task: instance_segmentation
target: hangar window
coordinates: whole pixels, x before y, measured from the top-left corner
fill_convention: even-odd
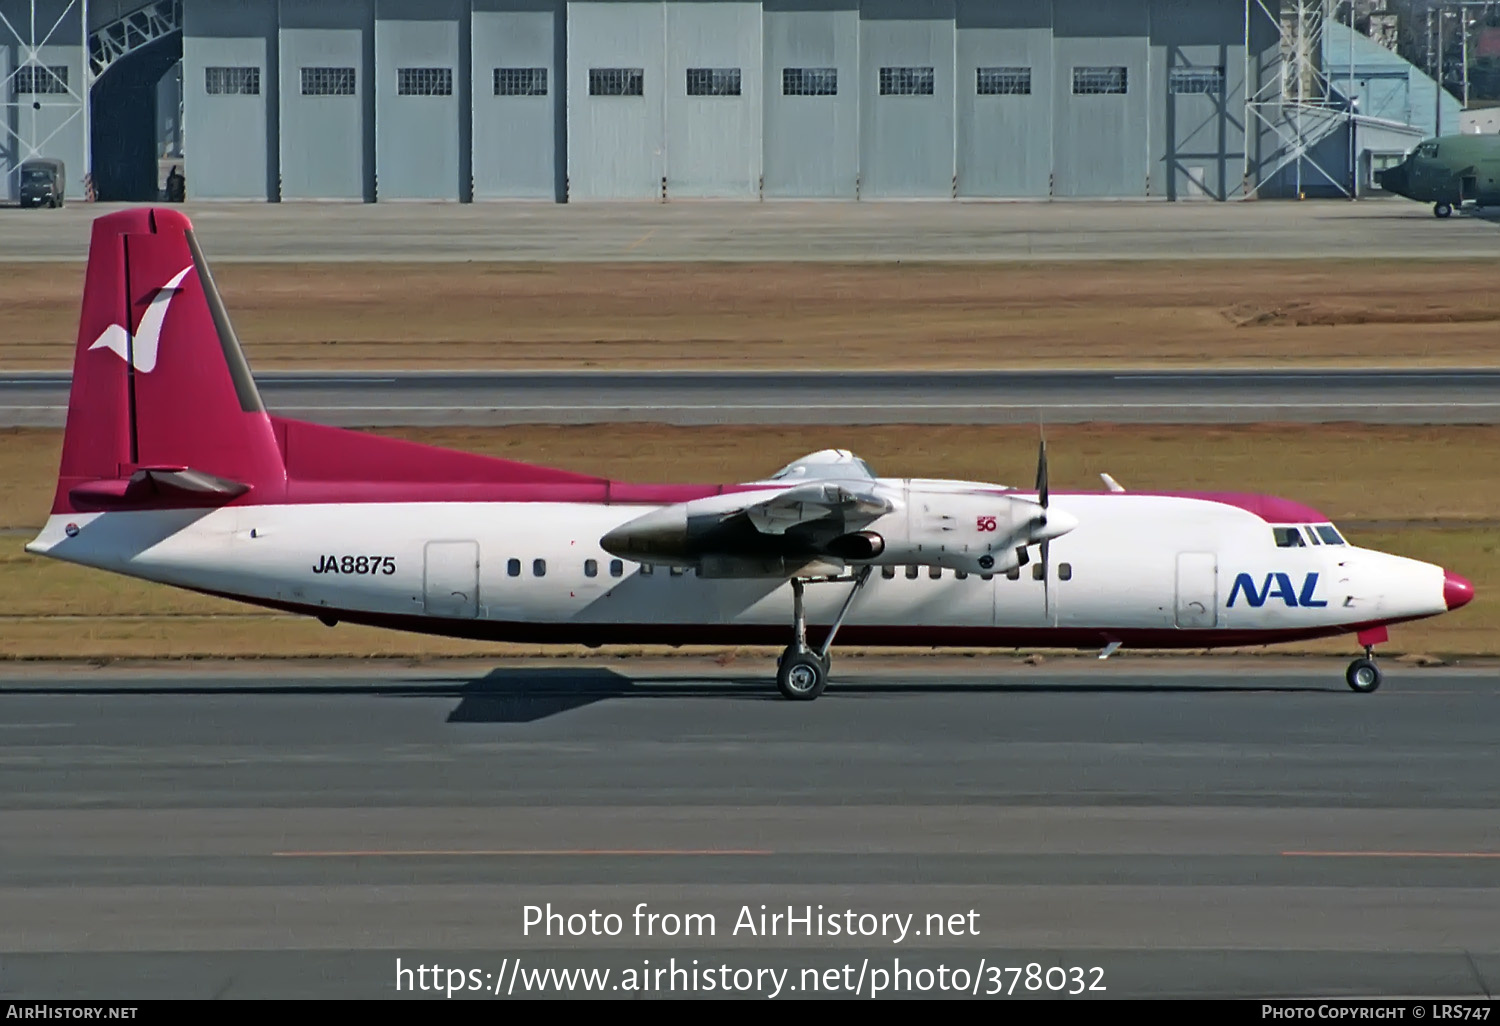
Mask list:
[[[453,91],[453,77],[452,68],[432,67],[398,69],[398,95],[433,96],[450,96]]]
[[[1273,527],[1273,535],[1277,547],[1307,547],[1299,529],[1295,527]]]
[[[66,94],[68,90],[68,69],[67,65],[47,66],[35,64],[27,64],[17,69],[14,74],[15,90],[16,94]]]
[[[686,93],[690,96],[741,96],[741,68],[687,68],[686,73]]]
[[[205,89],[209,95],[259,95],[261,91],[260,82],[260,67],[205,67]]]
[[[1058,565],[1058,579],[1062,581],[1067,581],[1071,579],[1072,573],[1071,564],[1065,562]]]
[[[894,579],[896,572],[896,567],[893,565],[886,565],[881,567],[881,574],[883,579]]]
[[[981,67],[976,69],[976,92],[980,95],[1030,95],[1032,91],[1031,72],[1030,67]]]
[[[593,578],[597,576],[598,572],[598,565],[596,560],[592,559],[587,559],[584,563],[584,572],[586,577]]]
[[[301,67],[301,95],[346,95],[350,96],[355,95],[356,69],[352,67]]]
[[[837,68],[784,68],[782,76],[783,95],[804,95],[808,96],[837,95]]]
[[[1317,525],[1316,530],[1325,544],[1334,545],[1345,545],[1346,543],[1337,530],[1331,525]]]
[[[521,561],[517,558],[510,558],[507,563],[507,574],[511,577],[519,577],[521,574]]]
[[[880,95],[934,95],[934,67],[882,67],[879,72],[880,88]]]
[[[914,580],[917,579],[919,572],[919,567],[916,565],[908,565],[905,570],[905,578]]]
[[[545,96],[548,90],[548,69],[544,67],[536,68],[493,68],[493,91],[496,96],[508,95]]]
[[[623,573],[623,562],[618,559],[610,561],[609,568],[610,576],[616,578],[622,577]]]
[[[1109,66],[1105,67],[1073,67],[1073,95],[1125,94],[1127,90],[1127,68],[1123,66]]]
[[[546,560],[538,558],[533,561],[533,575],[536,577],[543,577],[546,572]]]
[[[1225,74],[1223,68],[1172,68],[1170,74],[1170,92],[1174,94],[1223,94],[1225,87]]]
[[[613,68],[591,68],[589,72],[589,94],[595,96],[643,96],[643,69]]]

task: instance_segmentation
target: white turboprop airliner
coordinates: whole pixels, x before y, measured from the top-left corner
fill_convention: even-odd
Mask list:
[[[1034,493],[973,482],[880,478],[849,451],[817,451],[761,481],[722,485],[637,485],[285,419],[266,413],[187,217],[168,209],[138,209],[103,215],[94,225],[58,487],[50,518],[28,552],[317,618],[465,638],[544,643],[775,644],[788,639],[776,680],[787,699],[812,700],[825,689],[834,634],[857,645],[1099,648],[1103,658],[1122,647],[1207,649],[1353,635],[1366,653],[1347,668],[1354,691],[1374,692],[1382,680],[1372,652],[1390,624],[1438,615],[1470,601],[1473,587],[1441,567],[1350,545],[1328,518],[1298,503],[1253,494],[1127,493],[1107,477],[1104,493],[1048,493],[1044,447]]]

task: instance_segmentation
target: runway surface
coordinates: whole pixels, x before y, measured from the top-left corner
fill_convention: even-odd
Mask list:
[[[787,970],[779,994],[805,997],[814,977],[869,991],[884,969],[891,996],[924,996],[895,969],[960,968],[988,995],[995,966],[1048,967],[1080,968],[1093,996],[1485,996],[1500,986],[1500,779],[1492,729],[1500,708],[1496,671],[1390,666],[1381,692],[1357,696],[1342,685],[1342,664],[1313,660],[1077,660],[1032,667],[1005,660],[836,660],[830,691],[810,705],[779,700],[760,665],[718,667],[685,660],[412,670],[392,667],[95,670],[7,667],[0,690],[0,996],[68,998],[394,996],[399,964],[462,969],[491,992],[546,966],[612,970],[604,992],[641,968]],[[742,907],[757,919],[765,911],[915,915],[898,941],[899,919],[883,919],[885,936],[735,935]],[[620,936],[562,936],[524,927],[527,908],[621,915]],[[631,913],[644,902],[644,913],[714,915],[713,936],[663,936],[670,919],[639,936]],[[767,997],[775,980],[763,974],[746,994]]]
[[[832,424],[1067,422],[1225,423],[1269,421],[1400,423],[1500,423],[1500,369],[1443,370],[1247,371],[1108,371],[816,372],[387,372],[263,373],[256,376],[267,407],[282,415],[345,426],[625,422],[654,422],[678,424],[763,423]],[[51,373],[0,374],[0,426],[63,426],[70,375]]]
[[[210,261],[841,261],[1037,261],[1123,259],[1335,259],[1404,258],[1493,259],[1500,251],[1500,227],[1488,214],[1437,220],[1427,205],[1384,197],[1361,201],[1195,203],[1135,202],[975,202],[961,201],[827,202],[523,203],[188,203],[181,207],[191,218]],[[79,203],[57,210],[0,210],[0,261],[83,261],[93,218],[120,205]]]

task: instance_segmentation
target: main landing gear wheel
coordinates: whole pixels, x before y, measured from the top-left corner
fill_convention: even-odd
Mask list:
[[[800,701],[813,700],[823,693],[827,683],[828,673],[827,662],[815,653],[806,650],[799,652],[789,648],[783,655],[777,672],[777,686],[783,696],[789,700]]]
[[[1434,213],[1437,218],[1446,218],[1450,216],[1452,212],[1452,205],[1446,202],[1437,202],[1434,207]]]
[[[1377,690],[1382,682],[1383,675],[1373,658],[1366,657],[1354,660],[1346,670],[1346,680],[1350,688],[1359,693],[1371,693]]]
[[[812,649],[807,645],[804,603],[804,592],[807,582],[799,578],[792,578],[794,633],[793,641],[778,658],[777,688],[786,699],[797,701],[810,701],[822,694],[827,684],[831,662],[831,648],[834,637],[847,615],[856,597],[871,575],[872,567],[866,566],[854,577],[854,583],[819,650]]]

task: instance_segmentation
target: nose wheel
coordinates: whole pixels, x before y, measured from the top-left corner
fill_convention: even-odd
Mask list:
[[[784,698],[795,701],[810,701],[822,694],[826,686],[831,662],[830,650],[836,633],[850,610],[854,600],[871,575],[872,567],[866,565],[855,577],[853,586],[819,649],[810,648],[806,641],[804,594],[806,583],[813,583],[796,577],[791,580],[794,601],[793,618],[793,641],[778,659],[777,686]]]
[[[1367,647],[1365,657],[1352,661],[1346,671],[1346,682],[1351,689],[1359,693],[1372,693],[1380,687],[1384,676],[1375,661],[1372,648]]]
[[[1434,207],[1434,213],[1437,218],[1446,218],[1451,215],[1453,209],[1451,204],[1446,202],[1437,202]]]

